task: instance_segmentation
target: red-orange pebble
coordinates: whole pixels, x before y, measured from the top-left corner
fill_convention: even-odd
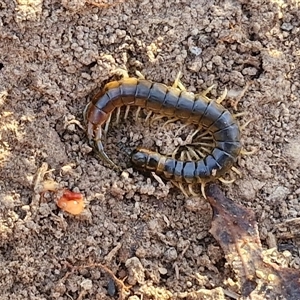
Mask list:
[[[71,214],[76,215],[80,214],[84,209],[84,202],[82,194],[79,193],[75,193],[68,190],[65,190],[62,196],[57,202],[57,206],[61,208],[63,210]]]

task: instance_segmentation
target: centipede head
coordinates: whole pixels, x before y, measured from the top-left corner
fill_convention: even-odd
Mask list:
[[[146,173],[157,172],[159,168],[161,159],[162,156],[157,152],[146,149],[147,148],[137,147],[132,153],[131,158],[131,162],[134,167],[139,170]]]
[[[131,154],[131,162],[135,168],[140,169],[140,170],[145,168],[146,166],[147,161],[148,157],[147,153],[143,152],[140,152],[138,148],[134,150],[133,150]]]

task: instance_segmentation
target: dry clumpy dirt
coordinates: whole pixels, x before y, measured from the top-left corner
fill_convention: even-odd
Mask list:
[[[300,216],[300,187],[299,178],[300,156],[300,67],[300,15],[299,2],[295,0],[281,1],[233,1],[173,0],[104,2],[77,0],[46,1],[40,0],[5,0],[0,3],[0,275],[0,299],[117,299],[122,297],[130,299],[237,299],[238,291],[234,285],[235,275],[226,263],[222,250],[209,232],[212,212],[208,203],[202,198],[186,199],[179,190],[168,183],[164,186],[155,180],[130,169],[125,177],[106,167],[92,152],[82,128],[83,122],[82,112],[91,95],[113,77],[119,67],[127,70],[133,76],[136,70],[141,71],[147,79],[171,85],[178,71],[182,72],[182,81],[189,91],[200,92],[215,83],[211,98],[218,97],[226,87],[229,95],[224,103],[233,112],[232,103],[242,94],[245,87],[249,86],[238,104],[238,112],[244,111],[249,114],[241,119],[241,123],[254,118],[243,132],[243,143],[246,149],[259,148],[255,154],[241,157],[237,166],[243,173],[232,185],[219,184],[227,196],[256,212],[262,242],[265,248],[276,247],[289,258],[289,267],[300,268],[299,237],[289,233],[291,221]],[[176,137],[176,123],[161,129],[160,125],[149,126],[142,122],[134,122],[129,120],[112,127],[105,148],[112,159],[123,166],[126,158],[115,145],[121,140],[132,145],[143,143],[166,152],[183,142],[180,134]],[[87,204],[83,214],[75,217],[59,210],[55,203],[56,192],[43,192],[37,186],[42,179],[52,179],[64,187],[83,194]],[[128,294],[113,279],[113,274],[131,288]],[[44,162],[52,170],[43,177],[37,175]]]

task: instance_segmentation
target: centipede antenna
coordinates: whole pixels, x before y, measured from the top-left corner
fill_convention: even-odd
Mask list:
[[[219,104],[221,104],[221,103],[226,97],[228,92],[227,88],[225,88],[221,96],[216,99],[215,102]]]
[[[124,118],[126,120],[128,116],[128,114],[130,110],[130,105],[127,105],[126,108]]]
[[[120,118],[121,108],[119,107],[117,108],[116,119],[116,124],[118,124],[120,120]]]
[[[147,122],[151,116],[152,115],[152,111],[149,111],[145,119],[145,122]]]
[[[137,122],[141,109],[141,107],[138,107],[136,111],[135,121],[136,120]]]
[[[113,114],[109,114],[109,116],[106,122],[104,130],[105,138],[106,138],[109,126],[111,119],[111,115]]]

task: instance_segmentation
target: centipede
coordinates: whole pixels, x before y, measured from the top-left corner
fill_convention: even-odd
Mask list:
[[[121,108],[126,106],[125,119],[131,107],[138,107],[138,114],[140,109],[145,109],[150,112],[147,118],[152,113],[171,119],[177,119],[186,124],[192,124],[210,134],[214,143],[210,152],[204,154],[197,150],[190,152],[193,154],[182,155],[178,159],[175,155],[167,156],[139,146],[131,152],[130,159],[133,167],[141,171],[152,172],[164,179],[169,180],[186,193],[183,184],[187,184],[190,193],[195,194],[191,187],[195,184],[200,184],[202,193],[205,197],[204,187],[206,183],[219,179],[233,167],[242,151],[241,136],[241,129],[236,118],[221,103],[227,95],[223,95],[216,99],[207,98],[208,89],[200,94],[196,94],[186,91],[178,78],[172,87],[143,78],[125,77],[119,80],[108,82],[102,90],[93,97],[84,110],[84,118],[86,123],[88,140],[103,161],[113,168],[118,169],[117,165],[110,159],[104,150],[103,141],[107,133],[112,114],[116,109],[116,118],[119,123]]]

